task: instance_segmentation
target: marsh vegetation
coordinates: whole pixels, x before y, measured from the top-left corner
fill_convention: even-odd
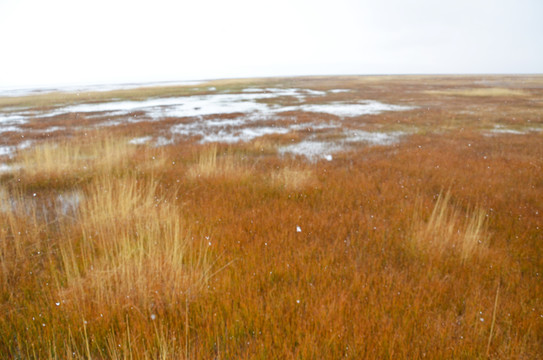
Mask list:
[[[7,358],[94,359],[185,359],[442,358],[539,358],[543,353],[543,261],[541,244],[543,237],[543,77],[415,77],[328,77],[215,81],[195,86],[122,90],[81,95],[56,93],[0,99],[0,116],[18,129],[3,132],[0,180],[0,350]],[[204,114],[151,117],[138,109],[122,113],[61,112],[52,116],[41,115],[59,108],[108,101],[142,101],[216,94],[257,94],[248,113]],[[335,114],[317,109],[324,104],[367,104],[370,100],[390,107],[362,114]],[[320,144],[296,152],[287,150],[304,143]],[[263,128],[272,129],[244,139],[242,135]],[[219,141],[221,136],[240,135],[237,141]],[[171,129],[197,129],[191,133],[177,133]],[[289,107],[285,112],[267,112],[280,107]],[[201,141],[212,132],[216,141]]]

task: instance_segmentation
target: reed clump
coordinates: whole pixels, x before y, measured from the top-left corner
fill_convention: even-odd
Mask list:
[[[78,236],[62,243],[59,249],[62,259],[65,286],[60,289],[60,297],[69,299],[79,305],[87,301],[110,309],[126,302],[137,305],[142,310],[171,305],[183,300],[189,290],[195,296],[205,284],[209,273],[209,265],[205,252],[194,258],[195,249],[188,230],[182,220],[182,210],[173,204],[174,194],[167,196],[157,194],[157,183],[152,180],[143,184],[132,178],[112,179],[108,177],[100,177],[86,188],[85,200],[80,206],[77,224]]]
[[[473,256],[484,256],[488,246],[490,236],[488,231],[486,213],[480,209],[469,210],[463,215],[458,207],[451,203],[451,191],[444,192],[440,193],[430,215],[426,221],[422,220],[419,215],[415,215],[412,239],[414,244],[418,249],[428,253],[432,256],[439,258],[450,256],[456,256],[463,262],[470,260]]]
[[[197,162],[191,165],[188,169],[187,175],[191,178],[237,178],[242,178],[248,176],[250,173],[250,169],[247,163],[247,159],[243,155],[243,153],[235,152],[230,148],[222,153],[220,153],[217,144],[212,144],[199,151],[197,157]]]
[[[314,173],[310,169],[304,168],[297,168],[288,166],[272,172],[270,178],[273,185],[289,190],[295,190],[295,191],[303,189],[303,188],[312,184],[316,184]]]
[[[202,242],[194,239],[186,222],[183,208],[177,200],[177,189],[165,188],[153,174],[138,173],[127,168],[133,153],[131,149],[105,142],[88,147],[71,144],[59,149],[53,146],[45,146],[46,154],[39,155],[39,149],[28,153],[23,158],[34,163],[44,160],[43,166],[35,168],[33,175],[47,177],[60,176],[66,171],[72,175],[76,168],[70,161],[87,164],[90,168],[86,182],[72,185],[69,193],[53,188],[28,195],[28,182],[13,182],[0,187],[0,304],[5,316],[0,321],[0,328],[26,329],[24,333],[16,331],[0,341],[2,349],[10,342],[14,347],[10,356],[57,358],[87,358],[97,356],[112,358],[123,358],[144,352],[155,358],[181,355],[188,347],[188,338],[184,343],[172,342],[169,336],[181,339],[188,328],[188,306],[203,294],[212,275],[212,254]],[[140,164],[145,168],[157,168],[152,158],[147,165]],[[158,328],[155,319],[169,319]],[[148,338],[142,343],[136,339],[144,334]]]
[[[78,181],[99,174],[110,174],[123,168],[127,168],[136,152],[136,147],[128,143],[127,139],[116,139],[106,136],[102,136],[97,139],[79,138],[57,142],[48,142],[37,145],[23,151],[19,154],[16,160],[19,170],[17,176],[27,183],[38,183],[65,182],[69,180]]]

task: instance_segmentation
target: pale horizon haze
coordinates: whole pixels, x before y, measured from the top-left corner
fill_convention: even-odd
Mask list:
[[[193,1],[134,1],[0,0],[0,88],[195,80],[225,78],[312,75],[379,74],[530,74],[543,72],[543,0],[465,0],[441,2],[426,0],[353,1],[287,0],[264,2],[242,0],[220,1],[207,0]]]

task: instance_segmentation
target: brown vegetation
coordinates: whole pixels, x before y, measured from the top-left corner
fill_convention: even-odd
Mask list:
[[[368,117],[368,124],[388,126],[399,122],[419,124],[424,129],[391,146],[360,147],[335,155],[333,161],[310,162],[277,155],[275,143],[286,137],[258,139],[250,143],[199,145],[186,141],[160,148],[129,145],[126,140],[138,124],[114,140],[100,133],[47,144],[19,154],[12,162],[23,167],[2,177],[0,191],[0,349],[5,358],[148,359],[251,359],[426,358],[470,359],[474,358],[535,359],[543,355],[543,281],[542,233],[543,195],[543,144],[541,132],[488,136],[481,132],[481,121],[495,124],[495,111],[476,116],[453,113],[467,104],[449,103],[432,94],[432,101],[443,101],[443,108]],[[528,100],[520,97],[508,104],[492,103],[504,113],[513,114]],[[392,81],[409,88],[411,79],[388,79],[366,83],[386,89]],[[77,194],[77,204],[67,210],[59,196]],[[532,122],[541,121],[541,109],[532,109]],[[493,99],[477,99],[487,106]],[[447,86],[462,81],[452,77]],[[409,96],[401,92],[390,97]]]

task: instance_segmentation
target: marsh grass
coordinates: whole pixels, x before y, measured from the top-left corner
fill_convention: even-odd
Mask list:
[[[473,88],[469,89],[461,89],[439,90],[434,90],[426,91],[426,93],[436,95],[450,95],[455,96],[478,97],[520,97],[529,96],[530,94],[528,91],[515,89],[505,88]]]
[[[14,292],[18,282],[30,265],[30,260],[28,256],[29,249],[35,249],[40,247],[41,243],[41,238],[40,233],[42,229],[38,221],[35,208],[26,206],[24,197],[21,191],[11,191],[5,187],[0,187],[0,252],[1,282],[1,289],[4,294]]]
[[[42,143],[21,152],[15,160],[18,168],[17,175],[27,183],[49,183],[53,180],[61,180],[65,182],[72,179],[81,180],[97,174],[113,173],[123,168],[127,168],[131,158],[136,153],[136,147],[128,143],[127,139],[122,138],[118,139],[102,135],[98,138],[83,138],[79,137],[66,141]]]
[[[301,167],[302,168],[290,167],[285,167],[271,173],[270,179],[272,184],[288,190],[295,190],[295,191],[303,189],[304,187],[316,184],[316,180],[313,172],[309,169]]]
[[[428,253],[431,256],[439,259],[444,257],[457,256],[463,263],[476,256],[484,256],[485,252],[488,247],[489,237],[485,212],[480,209],[467,210],[463,215],[458,206],[451,202],[451,191],[445,193],[441,192],[437,198],[435,205],[429,217],[426,221],[422,220],[418,214],[415,213],[412,240],[418,249]]]
[[[243,152],[235,152],[231,149],[233,148],[223,149],[221,153],[217,144],[212,144],[200,150],[197,155],[197,162],[189,167],[187,175],[191,178],[210,178],[217,177],[242,178],[248,176],[250,173],[250,169],[247,163],[247,159]]]
[[[175,193],[167,197],[157,194],[157,183],[152,181],[142,184],[132,178],[112,179],[108,177],[101,177],[88,186],[84,203],[80,207],[77,225],[80,235],[75,237],[73,241],[66,241],[59,248],[62,258],[65,287],[60,290],[60,298],[68,298],[74,304],[80,305],[90,301],[89,306],[96,304],[110,310],[123,304],[124,298],[143,312],[170,306],[184,298],[189,288],[194,296],[206,284],[209,267],[205,253],[198,258],[192,258],[195,251],[189,251],[191,245],[190,234],[181,219],[181,209],[171,203]]]
[[[182,140],[159,150],[146,145],[117,154],[103,154],[110,166],[92,162],[93,147],[108,136],[97,134],[87,141],[59,141],[76,165],[36,173],[34,177],[4,175],[0,185],[0,351],[8,359],[415,359],[538,359],[543,354],[541,292],[541,236],[543,145],[540,134],[485,136],[477,129],[501,117],[515,116],[517,124],[527,123],[523,98],[477,97],[430,97],[423,91],[432,88],[471,88],[479,78],[382,77],[367,81],[354,77],[345,79],[305,78],[286,81],[284,87],[332,88],[353,87],[352,92],[368,98],[406,99],[430,105],[412,112],[371,116],[371,124],[423,125],[429,131],[414,133],[393,146],[353,147],[349,152],[335,153],[332,161],[309,162],[304,158],[281,157],[276,151],[251,148],[251,143],[204,145]],[[137,123],[107,134],[120,139],[151,134],[153,125]],[[60,194],[81,194],[78,203],[67,212],[55,204]],[[261,139],[283,145],[304,134],[299,132]],[[474,115],[458,115],[467,105],[484,109]],[[493,78],[497,85],[525,80]],[[342,122],[359,129],[361,118]],[[530,118],[535,122],[540,111],[531,106]],[[540,90],[529,88],[531,102]],[[89,172],[80,171],[81,164],[90,164]]]
[[[280,143],[271,136],[267,137],[255,138],[252,142],[248,143],[245,147],[247,150],[249,152],[260,155],[272,155],[276,154]]]
[[[2,327],[23,326],[27,335],[19,334],[15,337],[16,352],[26,357],[67,358],[86,358],[95,357],[125,358],[141,352],[167,357],[179,353],[187,344],[172,343],[164,334],[174,331],[169,327],[160,329],[153,326],[155,319],[168,316],[175,322],[186,322],[185,304],[198,298],[210,280],[213,262],[211,252],[199,241],[194,240],[184,220],[183,209],[177,204],[177,189],[164,189],[152,174],[118,171],[120,166],[126,167],[134,153],[130,147],[105,140],[88,144],[66,143],[56,147],[49,144],[21,155],[27,165],[35,165],[31,176],[53,180],[68,175],[82,177],[80,166],[88,166],[87,180],[71,190],[79,194],[76,208],[69,213],[54,201],[40,198],[57,198],[58,190],[42,191],[39,196],[26,194],[28,183],[17,182],[0,187],[0,283],[1,299],[20,304],[5,313],[6,317],[0,322]],[[145,325],[150,337],[142,343],[128,330],[132,325],[138,334]],[[16,289],[27,286],[38,291],[20,293]],[[148,168],[157,167],[153,157]],[[22,313],[17,309],[21,306],[25,309]],[[106,326],[99,331],[95,326]],[[156,349],[149,352],[144,347]],[[125,344],[120,350],[118,344]]]
[[[514,222],[508,214],[519,209],[509,198],[518,197],[528,204],[537,202],[539,190],[530,186],[511,188],[510,181],[532,184],[540,176],[529,153],[541,151],[537,136],[527,137],[530,147],[519,146],[516,139],[478,137],[477,147],[471,133],[465,138],[439,136],[440,142],[432,142],[430,135],[416,135],[392,149],[366,149],[339,155],[335,161],[314,164],[268,155],[259,158],[243,144],[238,146],[180,144],[156,153],[140,146],[137,153],[121,152],[138,164],[130,171],[133,161],[115,160],[112,172],[93,170],[85,182],[72,184],[71,191],[82,193],[78,208],[68,216],[52,205],[47,211],[58,212],[46,218],[39,216],[39,201],[57,197],[60,189],[41,190],[36,198],[27,192],[28,183],[7,180],[1,190],[0,233],[0,306],[4,316],[0,318],[0,347],[9,358],[135,359],[178,358],[368,358],[433,356],[447,358],[492,356],[509,359],[518,353],[536,356],[540,349],[537,340],[539,319],[523,309],[535,308],[531,287],[538,287],[536,280],[519,281],[522,270],[517,264],[527,254],[536,255],[536,215],[529,206],[521,213],[525,222]],[[493,311],[496,297],[495,281],[500,278],[507,285],[501,293],[499,311]],[[455,186],[433,199],[433,195],[453,178]],[[483,152],[497,154],[492,164],[478,156]],[[516,193],[501,199],[499,189]],[[489,220],[482,206],[495,209]],[[491,170],[508,175],[503,178],[488,175]],[[246,171],[253,182],[238,174]],[[465,204],[485,204],[471,208]]]

